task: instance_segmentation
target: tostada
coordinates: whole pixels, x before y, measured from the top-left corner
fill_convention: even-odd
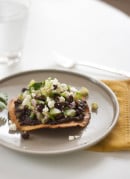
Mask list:
[[[89,123],[90,117],[90,112],[89,107],[87,101],[88,92],[87,88],[83,87],[79,89],[67,84],[59,82],[57,78],[52,78],[50,77],[40,82],[34,81],[36,80],[31,80],[26,88],[23,88],[18,96],[10,101],[8,107],[9,113],[9,117],[12,122],[15,123],[16,127],[21,131],[29,131],[38,129],[43,128],[63,128],[74,127],[78,126],[81,127],[85,127]]]

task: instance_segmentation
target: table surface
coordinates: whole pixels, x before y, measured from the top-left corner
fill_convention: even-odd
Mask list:
[[[0,68],[0,76],[4,77],[20,71],[43,68],[58,68],[55,64],[54,58],[51,53],[55,51],[59,54],[77,61],[83,60],[81,61],[91,62],[104,65],[109,67],[113,67],[119,70],[129,71],[130,67],[130,17],[118,10],[101,1],[91,0],[60,0],[32,0],[28,30],[24,52],[23,59],[17,64],[8,67],[2,66]],[[27,154],[16,152],[0,145],[1,160],[0,161],[0,179],[6,179],[10,178],[17,179],[33,179],[37,177],[44,178],[44,177],[57,179],[58,178],[68,179],[73,177],[76,179],[97,178],[116,178],[120,179],[125,178],[125,179],[130,178],[130,172],[129,168],[130,164],[130,151],[110,152],[103,153],[86,151],[80,151],[62,155],[50,156],[46,156]],[[95,77],[96,78],[123,78],[120,76],[114,75],[99,71],[77,66],[76,68],[71,70],[83,72]]]

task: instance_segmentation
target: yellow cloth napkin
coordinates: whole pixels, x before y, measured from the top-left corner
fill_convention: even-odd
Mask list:
[[[104,80],[103,82],[111,88],[117,97],[119,103],[120,111],[119,117],[118,121],[116,125],[108,135],[104,139],[94,146],[88,149],[89,150],[106,152],[110,151],[129,150],[130,150],[130,80]]]

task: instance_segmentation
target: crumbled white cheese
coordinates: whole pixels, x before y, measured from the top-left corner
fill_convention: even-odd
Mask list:
[[[32,99],[31,102],[33,106],[36,106],[37,103],[35,99]]]
[[[68,90],[68,88],[67,84],[63,83],[61,85],[62,90],[64,91]]]
[[[45,117],[41,119],[42,124],[45,124],[47,121],[48,117],[46,115]]]
[[[31,95],[33,96],[31,97],[35,97],[36,95],[37,94],[33,92]]]
[[[74,87],[70,87],[70,91],[75,92],[79,91]]]
[[[62,96],[59,97],[59,102],[65,102],[65,98]]]
[[[69,141],[71,141],[79,138],[81,136],[76,135],[74,136],[69,136],[68,140],[69,138]]]
[[[70,92],[66,91],[65,90],[64,94],[66,97],[70,96]]]
[[[48,100],[48,106],[49,108],[53,108],[55,103],[55,101],[54,100],[50,100],[49,102]]]
[[[37,111],[36,113],[37,119],[39,119],[40,121],[41,117],[41,113]]]
[[[58,85],[59,83],[58,79],[56,78],[55,77],[52,81],[53,85]]]
[[[47,96],[46,100],[47,102],[51,101],[51,98]]]
[[[23,107],[25,105],[29,105],[30,104],[31,96],[30,95],[26,95],[26,96],[23,101],[22,103]]]
[[[42,111],[44,113],[48,112],[49,110],[47,106],[45,104],[45,106]]]
[[[10,123],[9,126],[9,130],[12,131],[16,131],[17,129],[16,124],[14,123]]]
[[[29,93],[27,90],[25,91],[24,91],[23,95],[22,93],[24,99]]]
[[[13,123],[12,122],[10,119],[8,122],[9,125]]]
[[[71,104],[71,105],[73,108],[77,105],[76,104],[74,100]]]
[[[44,122],[48,120],[48,113],[47,112],[43,112],[44,118],[41,119],[42,123],[46,123]]]
[[[80,136],[77,135],[73,137],[76,139],[80,137]]]
[[[54,107],[55,101],[53,100],[49,97],[47,97],[47,101],[48,105],[49,108],[53,108]]]
[[[74,136],[69,136],[69,141],[71,141],[75,139]]]

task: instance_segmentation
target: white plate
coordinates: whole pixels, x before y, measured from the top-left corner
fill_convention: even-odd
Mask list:
[[[41,154],[53,154],[69,152],[81,149],[90,147],[106,136],[112,129],[116,123],[118,118],[119,112],[119,106],[116,97],[112,91],[105,85],[101,82],[94,79],[88,76],[83,75],[66,71],[54,70],[49,69],[47,70],[36,70],[24,72],[5,78],[0,81],[0,88],[1,92],[5,92],[9,95],[9,100],[17,96],[20,92],[22,88],[26,86],[31,79],[36,79],[34,80],[40,81],[49,77],[54,77],[58,78],[60,82],[66,83],[74,86],[78,88],[82,86],[86,86],[88,88],[89,92],[88,104],[90,106],[92,102],[97,102],[99,106],[98,113],[92,113],[90,122],[88,126],[82,129],[77,128],[69,129],[57,129],[53,130],[49,129],[43,129],[31,132],[29,140],[25,140],[21,138],[20,132],[10,134],[9,131],[8,122],[0,126],[0,144],[11,149],[19,151],[28,153]],[[69,136],[78,136],[78,138],[71,141],[69,141]]]

